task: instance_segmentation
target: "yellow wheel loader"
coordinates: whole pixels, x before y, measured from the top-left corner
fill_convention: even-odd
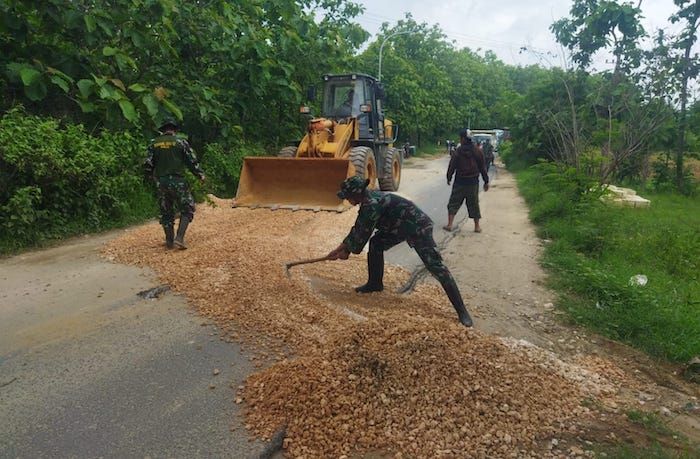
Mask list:
[[[306,134],[296,145],[282,148],[276,157],[245,157],[234,206],[280,208],[343,211],[349,207],[349,203],[338,198],[336,194],[345,178],[355,175],[370,179],[370,188],[386,191],[397,191],[400,183],[403,156],[399,150],[393,147],[399,128],[385,117],[382,109],[383,87],[374,77],[362,74],[323,75],[322,114],[309,121]],[[309,107],[301,107],[302,113],[310,113]]]

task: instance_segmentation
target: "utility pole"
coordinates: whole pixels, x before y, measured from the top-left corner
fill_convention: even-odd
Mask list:
[[[408,34],[413,32],[411,31],[403,31],[401,32],[397,32],[386,37],[383,41],[380,47],[379,54],[378,78],[378,81],[381,81],[382,58],[383,47],[389,39],[395,36],[403,34]]]

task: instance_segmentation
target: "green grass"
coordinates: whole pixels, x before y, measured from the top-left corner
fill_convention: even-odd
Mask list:
[[[700,199],[670,194],[643,194],[652,201],[650,209],[621,208],[602,204],[595,193],[583,193],[590,186],[581,177],[569,171],[563,175],[548,168],[536,168],[517,173],[519,186],[529,205],[531,219],[538,227],[539,236],[549,240],[542,262],[551,274],[551,285],[560,295],[559,306],[566,310],[574,321],[588,326],[612,338],[626,342],[653,355],[674,361],[685,362],[700,352]],[[647,275],[648,283],[643,287],[629,284],[630,277],[638,274]]]
[[[605,457],[613,459],[684,459],[699,458],[700,451],[689,443],[687,438],[673,431],[656,413],[637,410],[631,410],[626,413],[628,420],[632,423],[640,426],[647,432],[651,444],[646,446],[625,444],[606,448],[598,452],[598,457],[602,457],[601,452],[605,452]],[[662,446],[663,442],[667,446]]]
[[[417,148],[416,155],[414,156],[418,157],[427,158],[444,155],[447,155],[447,150],[444,144],[439,146],[431,143],[431,144],[423,146]]]
[[[658,444],[645,447],[626,445],[604,450],[606,459],[698,459],[698,454],[694,452],[682,452],[672,451],[663,447]],[[603,457],[599,452],[597,457]]]
[[[647,412],[636,410],[631,410],[626,413],[629,420],[634,423],[642,426],[651,433],[666,436],[671,436],[675,433],[662,421],[658,415],[652,412]]]

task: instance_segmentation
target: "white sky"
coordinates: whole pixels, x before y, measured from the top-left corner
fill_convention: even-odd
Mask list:
[[[540,64],[546,66],[554,65],[563,66],[562,58],[564,54],[548,28],[553,22],[568,15],[571,4],[569,0],[353,0],[365,7],[365,12],[355,20],[374,36],[384,21],[393,26],[409,12],[417,23],[437,24],[450,40],[454,40],[458,48],[467,47],[473,50],[492,50],[504,63],[516,65]],[[647,33],[651,35],[659,28],[666,28],[670,31],[679,30],[678,25],[671,25],[667,18],[676,10],[672,0],[642,0],[643,25]],[[547,62],[533,53],[519,53],[522,45],[553,54],[546,56]],[[601,70],[606,68],[606,56],[599,56],[594,61],[594,69]]]

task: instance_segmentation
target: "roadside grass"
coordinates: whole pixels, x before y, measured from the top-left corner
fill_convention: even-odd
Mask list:
[[[652,412],[646,412],[638,410],[631,410],[626,413],[628,420],[634,423],[642,426],[648,431],[653,434],[656,434],[664,436],[671,436],[675,434],[658,415]]]
[[[626,414],[628,420],[644,429],[648,437],[649,446],[622,444],[603,448],[598,450],[598,457],[605,457],[615,459],[639,459],[643,458],[654,459],[686,459],[697,458],[700,452],[688,442],[687,438],[671,429],[664,420],[655,413],[637,410],[630,410]]]
[[[625,445],[599,451],[597,457],[604,457],[608,459],[698,459],[697,453],[690,451],[675,451],[667,449],[657,443],[650,446],[640,447],[642,446]],[[600,454],[605,452],[605,457]]]
[[[432,157],[446,155],[448,154],[447,149],[445,145],[436,145],[431,143],[431,144],[419,147],[417,149],[415,157],[429,158]]]
[[[589,192],[588,184],[577,176],[553,173],[551,169],[535,167],[516,173],[519,187],[530,207],[530,218],[538,227],[538,235],[548,241],[542,263],[550,271],[550,284],[560,295],[559,306],[566,310],[573,321],[590,327],[607,336],[630,344],[652,355],[679,362],[685,362],[700,353],[700,198],[670,194],[643,194],[652,201],[649,209],[638,209],[612,206],[601,203],[597,194]],[[643,286],[634,284],[630,279],[637,274],[645,275],[649,282]]]

